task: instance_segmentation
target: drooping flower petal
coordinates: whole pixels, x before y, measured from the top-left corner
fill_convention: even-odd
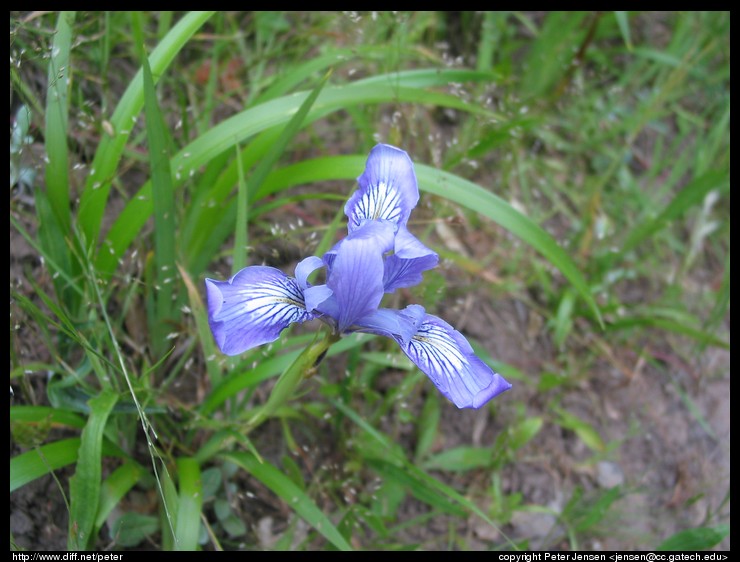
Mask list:
[[[409,305],[405,309],[400,310],[381,308],[357,321],[354,325],[355,331],[380,335],[392,338],[397,341],[407,343],[416,333],[420,323],[424,316],[425,312],[423,307],[419,305]]]
[[[348,201],[345,207],[345,213],[348,218],[348,231],[352,232],[368,220],[385,220],[397,225],[405,225],[412,210],[417,204],[419,197],[418,187],[412,161],[406,152],[390,145],[380,144],[373,148],[367,160],[364,172],[358,179],[359,188]]]
[[[391,293],[399,288],[414,286],[422,281],[422,272],[434,268],[438,263],[439,259],[437,254],[428,248],[408,231],[405,226],[401,226],[396,234],[394,242],[394,254],[386,257],[384,273],[384,288],[386,293]]]
[[[397,340],[405,354],[426,374],[441,393],[449,399],[459,408],[480,408],[492,398],[511,388],[511,384],[477,357],[466,338],[446,322],[435,316],[426,314],[415,335],[407,342]]]
[[[304,289],[308,287],[307,277],[316,270],[324,266],[323,260],[317,256],[309,256],[297,264],[295,270],[295,277],[300,287]]]
[[[333,292],[334,299],[327,299],[336,302],[336,310],[332,311],[318,307],[319,311],[332,315],[336,319],[337,330],[341,333],[347,330],[356,321],[368,315],[377,309],[384,293],[383,280],[383,254],[392,248],[394,232],[393,225],[385,221],[370,221],[351,233],[337,246],[327,281],[327,285]]]
[[[286,275],[278,269],[265,266],[251,266],[241,270],[228,281],[205,280],[207,292],[209,325],[219,348],[225,355],[236,355],[260,345],[274,341],[279,337],[281,331],[294,322],[302,322],[314,318],[314,314],[306,310],[303,291],[297,280]]]
[[[307,279],[310,274],[317,269],[325,266],[324,261],[320,258],[316,256],[311,256],[299,262],[295,270],[296,280],[299,286],[303,290],[305,309],[310,312],[314,311],[318,306],[332,295],[331,289],[325,284],[313,286],[308,283]]]

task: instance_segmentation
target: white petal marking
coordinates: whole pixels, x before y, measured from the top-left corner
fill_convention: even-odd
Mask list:
[[[401,217],[401,199],[399,191],[393,186],[383,182],[379,182],[378,184],[372,185],[368,189],[357,202],[352,211],[352,222],[355,227],[360,226],[363,220],[386,220],[391,222],[398,223]]]

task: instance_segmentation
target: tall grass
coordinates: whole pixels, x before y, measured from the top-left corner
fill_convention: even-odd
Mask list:
[[[444,446],[442,420],[464,415],[427,390],[428,383],[406,360],[370,336],[343,338],[295,395],[278,396],[283,378],[304,376],[290,367],[312,340],[300,329],[291,330],[275,344],[231,359],[219,354],[209,333],[201,280],[267,261],[279,267],[328,247],[341,235],[342,207],[371,147],[380,140],[405,148],[415,161],[426,217],[412,225],[439,254],[472,276],[467,288],[450,275],[432,272],[416,293],[431,310],[451,308],[457,298],[514,299],[543,319],[544,334],[555,350],[549,372],[525,373],[473,342],[489,363],[520,387],[541,391],[567,387],[594,363],[651,338],[681,337],[697,354],[708,347],[729,348],[729,181],[729,13],[412,13],[36,12],[11,14],[11,103],[28,107],[33,138],[15,137],[18,151],[39,168],[30,202],[11,177],[11,238],[23,238],[42,265],[11,284],[11,425],[16,451],[10,462],[12,493],[51,473],[68,508],[68,548],[253,549],[351,549],[468,548],[470,535],[458,535],[458,523],[474,519],[490,529],[488,549],[517,549],[555,545],[511,534],[513,513],[545,510],[502,488],[500,472],[524,460],[544,426],[573,432],[598,461],[614,449],[592,424],[555,398],[535,412],[515,390],[486,407],[492,441]],[[592,500],[576,493],[558,516],[572,548],[593,534],[624,490],[616,488]],[[720,505],[714,518],[673,538],[655,537],[654,544],[709,549],[730,533]],[[256,503],[270,497],[264,517],[282,517],[273,535],[248,527],[237,497]],[[463,254],[455,231],[482,233],[483,258]],[[448,534],[413,542],[434,518],[448,522]],[[716,276],[716,287],[695,287],[700,267]],[[401,508],[410,497],[428,511],[413,518]],[[143,492],[153,503],[143,511],[126,499]],[[628,299],[629,283],[643,287],[640,301]],[[385,376],[396,382],[382,391],[378,384]]]

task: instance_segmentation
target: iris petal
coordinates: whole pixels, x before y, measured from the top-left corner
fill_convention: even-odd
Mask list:
[[[348,218],[348,230],[351,232],[369,220],[385,220],[397,225],[405,225],[412,210],[417,204],[419,197],[418,187],[412,161],[406,152],[389,145],[379,144],[373,148],[367,160],[364,172],[358,179],[359,188],[348,201],[345,207],[345,213]]]
[[[368,315],[377,309],[384,293],[383,282],[383,254],[392,248],[394,232],[393,225],[385,221],[371,221],[353,232],[336,247],[336,252],[326,284],[333,292],[336,302],[336,314],[337,330],[342,333],[358,320]]]
[[[437,254],[428,248],[409,232],[403,225],[398,230],[394,242],[394,254],[385,258],[384,287],[386,293],[390,293],[399,288],[414,286],[422,281],[422,272],[434,268],[438,263],[439,259]]]
[[[304,289],[309,286],[307,280],[308,276],[316,270],[324,266],[324,263],[322,259],[316,256],[309,256],[298,263],[295,269],[295,277],[300,287]]]
[[[426,314],[415,335],[406,342],[397,340],[405,354],[426,374],[441,393],[449,399],[459,408],[480,408],[492,398],[509,389],[511,385],[499,374],[494,371],[475,355],[469,343],[461,333],[439,318]]]
[[[424,308],[419,305],[410,305],[402,310],[380,308],[369,315],[361,319],[355,323],[355,331],[375,334],[393,338],[400,342],[408,342],[417,332],[419,324],[425,313]]]
[[[294,322],[302,322],[314,318],[313,314],[306,310],[303,291],[296,279],[288,276],[278,269],[264,266],[251,266],[241,270],[228,281],[205,280],[207,292],[209,323],[216,342],[221,351],[227,355],[236,355],[260,345],[274,341],[279,337],[281,331]]]

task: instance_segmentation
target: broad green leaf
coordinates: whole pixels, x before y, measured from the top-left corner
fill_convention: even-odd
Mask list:
[[[515,450],[519,449],[525,445],[537,435],[541,429],[544,421],[542,417],[528,417],[517,423],[511,428],[508,446]]]
[[[69,438],[46,444],[18,455],[10,459],[10,493],[15,490],[53,470],[72,464],[76,460],[80,442],[80,438]]]
[[[90,415],[82,434],[76,470],[74,475],[70,480],[70,527],[67,546],[72,550],[84,550],[95,541],[92,532],[98,511],[101,485],[103,432],[109,416],[117,400],[117,395],[111,391],[105,390],[89,401]]]
[[[661,543],[657,548],[658,551],[696,551],[709,549],[717,545],[728,536],[730,532],[730,528],[729,524],[723,524],[712,527],[699,527],[678,532]]]
[[[100,497],[100,503],[95,524],[95,529],[100,529],[106,521],[108,517],[126,494],[140,479],[144,473],[142,467],[136,463],[128,461],[117,468],[102,482]]]
[[[71,223],[70,214],[68,150],[67,143],[68,117],[68,93],[71,71],[69,57],[72,39],[72,27],[77,13],[64,11],[59,14],[49,61],[47,97],[45,119],[45,145],[47,161],[45,172],[46,193],[60,230],[64,235],[68,235]]]
[[[200,468],[197,462],[191,458],[180,458],[177,462],[177,471],[179,483],[179,497],[177,519],[175,530],[175,550],[184,551],[191,551],[196,549],[201,518],[201,513],[203,497],[203,493]]]
[[[34,424],[43,423],[49,423],[53,426],[63,426],[75,428],[80,428],[84,427],[85,422],[83,418],[77,414],[68,411],[46,406],[28,406],[20,405],[11,407],[9,411],[10,420],[11,424],[16,423]]]
[[[22,453],[10,459],[10,493],[30,482],[49,473],[49,472],[73,463],[77,460],[78,452],[80,445],[80,438],[75,437],[49,443]],[[103,455],[123,458],[127,456],[116,446],[106,440],[103,444]]]

